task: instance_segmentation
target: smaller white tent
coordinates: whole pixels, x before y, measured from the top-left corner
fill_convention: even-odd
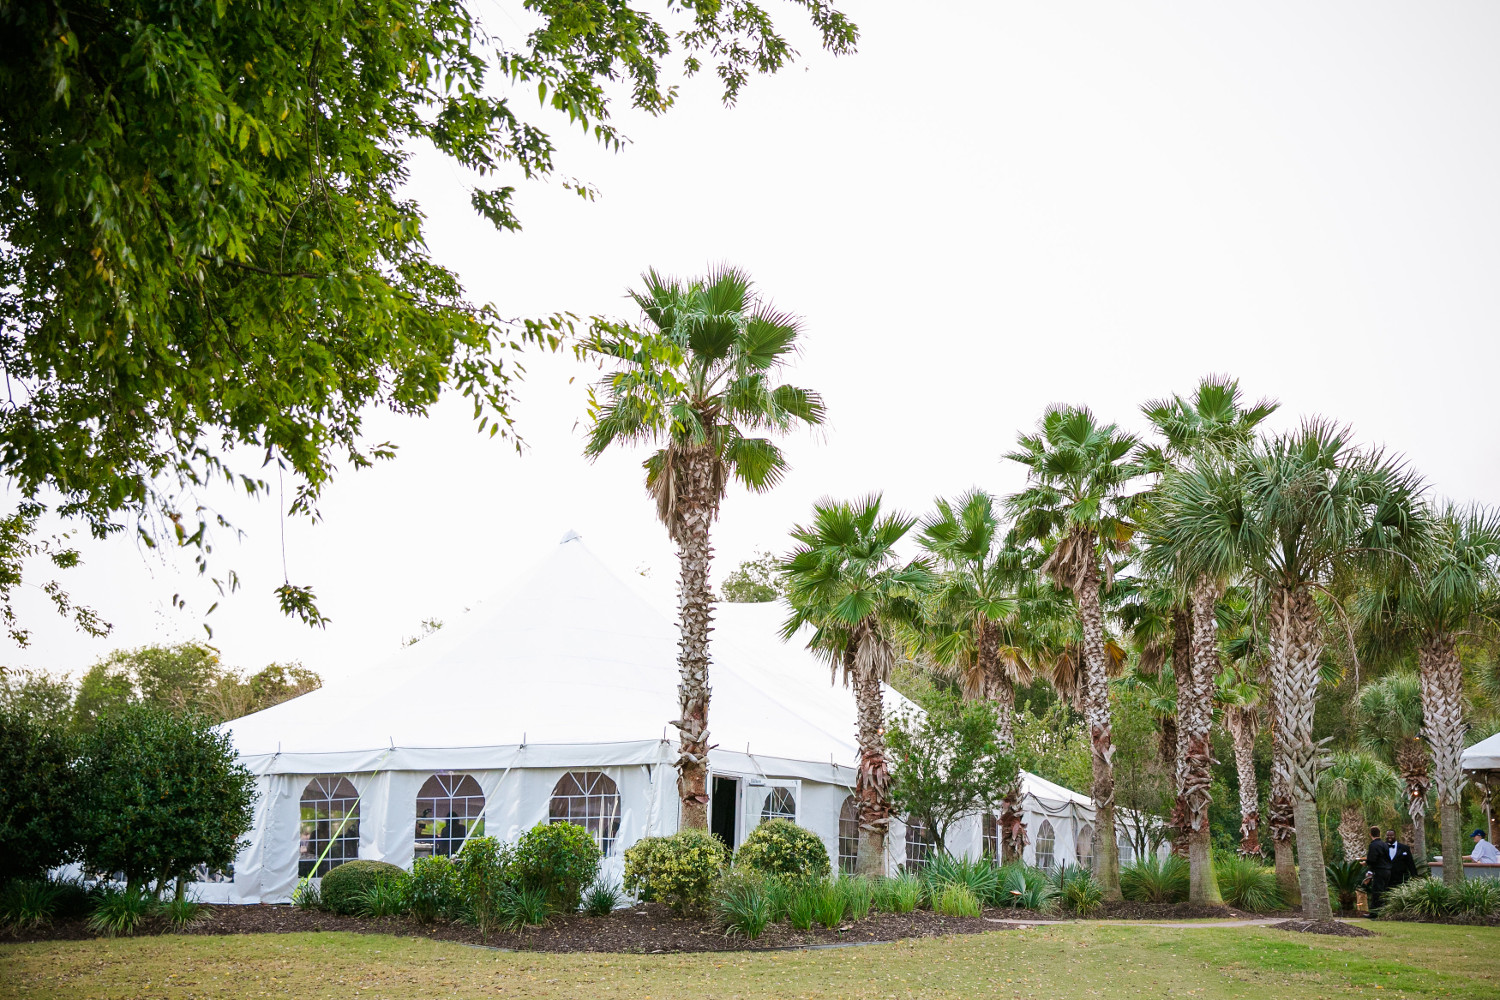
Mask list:
[[[1500,733],[1496,733],[1464,750],[1461,755],[1461,766],[1463,770],[1480,771],[1500,771]]]
[[[197,885],[200,898],[244,902],[288,900],[300,877],[315,877],[353,856],[409,865],[417,855],[451,852],[479,831],[511,841],[537,823],[562,818],[588,826],[606,850],[605,875],[619,878],[622,851],[641,837],[674,833],[678,819],[675,787],[676,625],[605,568],[571,531],[548,559],[517,581],[509,593],[377,666],[352,671],[317,691],[224,725],[243,762],[256,777],[259,794],[249,842],[228,878]],[[781,643],[777,632],[784,612],[778,605],[720,604],[715,612],[710,720],[713,828],[733,844],[768,816],[785,816],[820,834],[833,858],[851,861],[856,837],[851,794],[856,759],[854,698],[801,643]],[[1085,796],[1026,774],[1023,785],[1030,860],[1072,862],[1089,855],[1091,804]],[[982,821],[977,817],[948,838],[954,850],[976,854],[986,846]],[[889,838],[891,868],[924,847],[898,823]],[[910,705],[897,692],[886,690],[888,708]]]

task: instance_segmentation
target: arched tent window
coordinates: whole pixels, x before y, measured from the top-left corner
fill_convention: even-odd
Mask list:
[[[838,855],[839,870],[844,873],[852,874],[856,869],[859,834],[858,803],[855,796],[849,794],[841,805],[839,820]]]
[[[981,842],[982,856],[992,861],[998,860],[999,854],[999,840],[997,819],[993,813],[985,813],[982,817]]]
[[[1039,826],[1035,843],[1035,866],[1044,869],[1050,869],[1054,863],[1055,833],[1050,821],[1044,819]]]
[[[925,822],[914,816],[907,816],[905,844],[906,852],[906,869],[916,874],[925,865],[936,847],[936,837]]]
[[[1092,869],[1094,857],[1093,844],[1093,831],[1090,824],[1084,822],[1079,826],[1076,841],[1075,850],[1077,862],[1082,867]]]
[[[347,777],[330,775],[314,777],[307,785],[300,800],[301,815],[298,872],[299,877],[320,877],[344,862],[357,859],[359,840],[359,794]]]
[[[594,837],[604,856],[610,856],[620,826],[621,798],[615,782],[601,771],[576,771],[565,774],[554,786],[549,811],[549,822],[569,822],[586,828]]]
[[[1121,825],[1116,828],[1118,862],[1122,865],[1133,863],[1135,859],[1135,849],[1128,830]]]
[[[796,817],[796,802],[793,790],[788,787],[771,787],[768,792],[760,817],[760,823],[772,819],[784,819],[795,823]]]
[[[444,772],[431,776],[419,790],[416,801],[415,855],[419,857],[457,855],[468,837],[483,836],[485,797],[475,777]]]

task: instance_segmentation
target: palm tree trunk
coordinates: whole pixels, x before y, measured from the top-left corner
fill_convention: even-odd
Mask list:
[[[871,878],[886,875],[886,841],[892,813],[889,792],[890,777],[885,752],[883,733],[884,721],[883,700],[880,678],[857,668],[855,652],[858,643],[856,638],[850,642],[845,654],[847,673],[852,679],[857,711],[857,739],[860,751],[860,763],[856,778],[855,793],[859,811],[859,834],[856,862],[856,873]]]
[[[1178,767],[1180,793],[1187,807],[1190,874],[1190,902],[1201,905],[1223,905],[1212,861],[1209,817],[1213,760],[1210,734],[1215,683],[1220,667],[1217,639],[1216,607],[1223,589],[1207,577],[1199,577],[1194,589],[1192,611],[1192,665],[1190,690],[1186,703],[1181,690],[1178,695],[1181,748]],[[1190,708],[1186,714],[1182,710],[1185,703]]]
[[[1464,729],[1462,714],[1462,674],[1453,636],[1449,632],[1428,635],[1418,652],[1423,708],[1423,734],[1432,755],[1434,784],[1437,791],[1444,883],[1459,885],[1464,877],[1462,865],[1460,798],[1463,778],[1460,762]]]
[[[998,823],[1002,864],[1021,859],[1027,839],[1021,806],[1022,783],[1019,771],[1015,780],[1004,792]],[[1002,666],[995,672],[992,692],[997,718],[997,738],[1003,752],[1010,753],[1014,751],[1014,721],[1015,693],[1014,684],[1007,670]]]
[[[1403,741],[1397,750],[1395,762],[1406,786],[1408,812],[1412,821],[1412,848],[1417,866],[1425,865],[1427,858],[1426,829],[1426,799],[1430,781],[1428,752],[1424,743],[1417,739]]]
[[[1278,609],[1284,615],[1283,640],[1276,653],[1285,661],[1278,677],[1277,704],[1285,727],[1282,733],[1290,774],[1298,857],[1298,869],[1304,915],[1314,919],[1331,919],[1321,833],[1315,802],[1318,775],[1325,765],[1319,744],[1313,740],[1313,719],[1320,676],[1319,661],[1324,645],[1318,633],[1318,611],[1311,594],[1305,588],[1279,595]]]
[[[678,789],[680,800],[680,828],[708,829],[708,715],[711,690],[708,682],[712,600],[709,578],[712,551],[709,528],[718,511],[712,457],[707,449],[688,449],[682,457],[682,490],[678,498],[675,536],[678,543],[679,568],[679,717],[674,723],[679,730]]]
[[[1258,857],[1262,851],[1259,839],[1259,805],[1258,782],[1254,764],[1254,738],[1253,709],[1230,708],[1226,712],[1226,724],[1233,739],[1242,819],[1239,854],[1249,857]]]
[[[1168,763],[1174,778],[1175,797],[1169,824],[1172,831],[1173,853],[1186,858],[1189,852],[1190,808],[1185,794],[1183,769],[1186,746],[1185,741],[1184,706],[1193,685],[1192,658],[1192,617],[1189,609],[1179,607],[1174,609],[1172,617],[1173,643],[1171,658],[1177,694],[1177,716],[1172,725],[1174,742]]]
[[[1367,842],[1365,837],[1367,829],[1363,810],[1358,803],[1351,803],[1343,806],[1340,811],[1339,833],[1343,843],[1345,860],[1361,860],[1367,857]]]
[[[1108,694],[1107,658],[1100,593],[1100,573],[1097,563],[1091,560],[1077,582],[1074,593],[1079,612],[1084,644],[1084,706],[1091,737],[1093,781],[1092,796],[1095,813],[1095,873],[1106,901],[1121,901],[1115,819],[1115,793],[1113,767],[1112,722]]]
[[[1293,842],[1295,823],[1291,787],[1291,765],[1284,736],[1287,726],[1284,716],[1285,699],[1280,696],[1286,665],[1284,656],[1286,617],[1279,594],[1272,607],[1269,657],[1267,663],[1267,693],[1271,723],[1272,763],[1268,818],[1273,847],[1276,878],[1288,906],[1297,907],[1301,906],[1301,891],[1294,859]]]

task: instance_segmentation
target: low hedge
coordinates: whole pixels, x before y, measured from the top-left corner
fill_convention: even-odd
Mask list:
[[[387,880],[404,880],[407,876],[405,871],[397,865],[371,860],[350,860],[334,868],[322,877],[320,892],[322,907],[334,913],[344,915],[353,915],[359,912],[362,894],[377,882]]]
[[[786,819],[771,819],[760,824],[752,830],[735,855],[735,865],[756,873],[794,881],[819,881],[829,877],[831,866],[826,847],[816,834]]]

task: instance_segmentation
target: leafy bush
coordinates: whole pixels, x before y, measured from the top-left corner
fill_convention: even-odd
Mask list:
[[[1361,887],[1366,870],[1365,862],[1358,860],[1336,860],[1326,863],[1325,870],[1330,894],[1336,898],[1339,911],[1352,914],[1356,909],[1357,893]]]
[[[771,819],[753,829],[735,855],[734,864],[762,875],[778,877],[790,881],[821,881],[829,876],[831,867],[826,847],[816,834],[785,819]]]
[[[59,887],[54,883],[45,880],[26,879],[11,881],[0,894],[0,928],[7,928],[17,931],[24,931],[49,925],[56,914],[59,892]]]
[[[979,917],[982,912],[982,905],[979,899],[967,885],[951,883],[942,888],[934,901],[933,911],[943,915],[969,917]]]
[[[585,913],[594,916],[610,916],[623,900],[619,886],[614,883],[598,881],[584,894],[582,906]]]
[[[825,881],[811,886],[810,893],[812,898],[815,919],[828,929],[837,929],[844,920],[847,907],[847,898],[836,882]]]
[[[350,860],[334,868],[322,877],[320,891],[322,907],[338,915],[355,915],[359,913],[365,893],[378,882],[399,880],[405,878],[405,872],[396,865],[374,860]]]
[[[949,885],[963,885],[983,904],[987,902],[993,905],[999,888],[999,875],[997,867],[987,859],[972,860],[954,857],[945,853],[938,853],[929,858],[921,873],[926,897],[935,903],[943,888]]]
[[[845,898],[848,919],[852,921],[863,920],[870,912],[874,903],[875,893],[874,887],[869,880],[863,877],[845,875],[838,880],[838,885]]]
[[[880,878],[875,884],[875,906],[879,911],[901,914],[911,912],[917,908],[922,896],[922,882],[916,875],[903,871],[897,876]]]
[[[0,711],[0,825],[0,886],[17,879],[41,879],[47,870],[62,864],[77,855],[76,818],[77,774],[73,767],[74,742],[64,730],[21,711]]]
[[[1215,871],[1222,897],[1227,905],[1258,913],[1269,912],[1283,908],[1284,899],[1273,868],[1255,859],[1231,854],[1225,854],[1214,858]]]
[[[576,912],[581,904],[583,889],[593,883],[597,875],[602,856],[593,836],[583,827],[567,822],[539,824],[523,835],[514,850],[511,875],[520,887],[546,893],[551,907],[566,913]]]
[[[480,930],[482,938],[509,920],[504,910],[513,891],[509,872],[512,855],[511,849],[490,836],[470,838],[462,848],[456,864],[462,915]]]
[[[1441,880],[1432,878],[1417,878],[1408,881],[1388,891],[1383,897],[1380,916],[1409,915],[1419,917],[1433,917],[1448,916],[1455,912],[1458,904],[1458,894]]]
[[[399,877],[389,876],[376,878],[356,895],[355,911],[358,916],[370,918],[378,918],[404,915],[408,909],[408,892],[406,884],[410,877],[404,873]]]
[[[1057,900],[1063,909],[1081,916],[1088,916],[1103,910],[1103,892],[1102,887],[1089,869],[1078,865],[1059,865],[1050,871],[1049,880],[1058,892]]]
[[[1044,870],[1018,861],[999,867],[999,888],[995,900],[1002,906],[1031,910],[1040,913],[1052,912],[1058,905],[1059,890],[1052,882]]]
[[[625,852],[624,887],[643,899],[651,899],[668,903],[676,913],[705,910],[710,902],[714,883],[727,863],[727,852],[719,839],[704,829],[686,829],[666,838],[645,838]]]
[[[1466,879],[1457,887],[1455,897],[1455,911],[1461,915],[1479,917],[1500,915],[1500,879],[1492,878]]]
[[[207,918],[207,913],[201,904],[184,896],[172,899],[163,906],[162,912],[171,927],[178,929],[182,929]]]
[[[239,762],[229,738],[201,714],[178,715],[151,704],[134,704],[100,718],[80,747],[78,826],[83,858],[90,871],[123,872],[131,885],[155,880],[158,887],[203,863],[211,869],[226,869],[234,860],[252,820],[255,780]]]
[[[98,895],[88,922],[90,928],[109,937],[132,934],[143,919],[156,913],[160,906],[156,898],[142,887],[128,886],[123,889],[111,886],[102,890]]]
[[[407,911],[418,921],[429,923],[441,917],[451,919],[459,915],[462,909],[462,896],[458,871],[449,857],[436,856],[416,859],[405,883]]]
[[[714,906],[721,923],[729,935],[738,935],[753,940],[759,937],[773,918],[773,901],[767,891],[766,877],[747,869],[728,871],[717,885],[714,894]]]
[[[1187,897],[1189,890],[1189,868],[1187,860],[1177,855],[1172,855],[1162,858],[1152,854],[1120,867],[1120,889],[1125,899],[1136,902],[1165,904],[1179,902]]]

